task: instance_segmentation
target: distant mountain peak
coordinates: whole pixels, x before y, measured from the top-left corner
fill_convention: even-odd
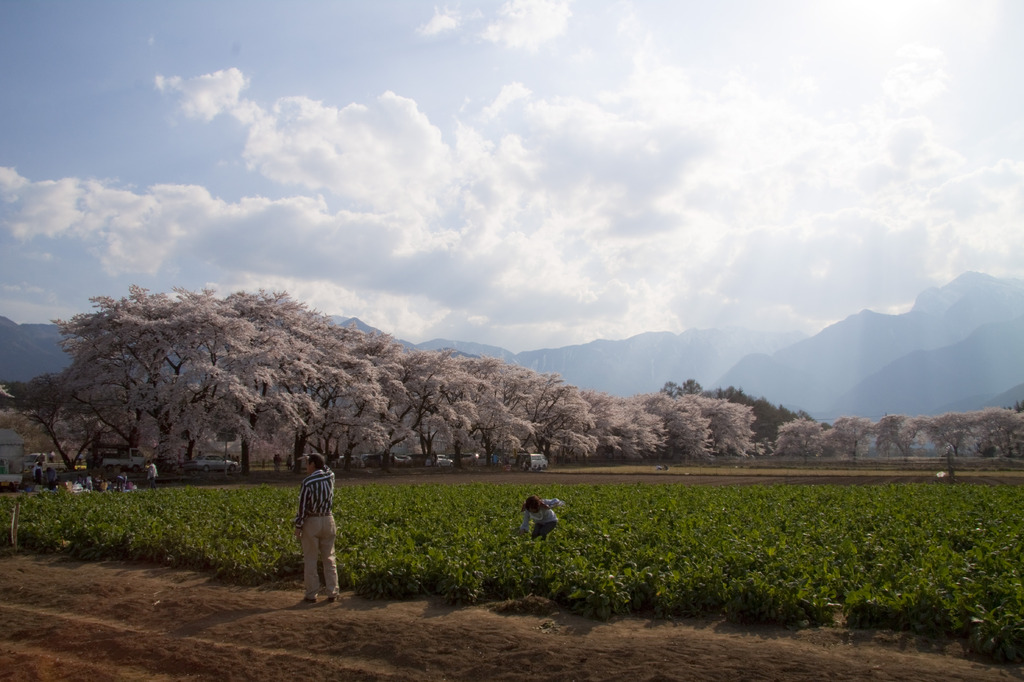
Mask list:
[[[919,294],[911,312],[920,312],[937,316],[941,316],[945,314],[963,299],[979,297],[994,298],[1004,301],[1018,300],[1024,305],[1024,281],[1013,279],[999,279],[983,273],[973,272],[966,272],[942,287],[932,287]]]
[[[355,317],[351,317],[331,316],[330,319],[333,324],[339,327],[348,327],[353,326],[360,331],[368,333],[379,332],[380,330],[370,326]]]

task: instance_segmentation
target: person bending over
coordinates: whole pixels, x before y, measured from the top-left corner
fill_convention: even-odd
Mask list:
[[[558,520],[552,508],[564,506],[564,502],[556,498],[544,499],[532,494],[525,501],[521,508],[523,520],[519,530],[520,535],[525,533],[529,530],[530,522],[533,521],[533,529],[530,539],[540,538],[544,539],[557,526]]]

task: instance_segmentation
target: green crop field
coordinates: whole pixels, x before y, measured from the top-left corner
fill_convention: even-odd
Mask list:
[[[467,484],[399,486],[371,485],[338,488],[335,499],[338,565],[341,584],[373,599],[437,594],[456,604],[538,595],[597,619],[630,612],[667,618],[723,614],[733,622],[828,626],[840,621],[853,628],[881,628],[966,637],[972,649],[1004,661],[1024,657],[1024,487],[959,485],[694,487],[666,485],[546,485],[538,490],[517,485]],[[78,558],[144,560],[214,572],[221,579],[249,586],[301,577],[301,551],[290,529],[298,488],[259,487],[233,490],[183,488],[120,494],[51,494],[0,498],[0,508],[9,519],[16,501],[20,502],[18,541],[21,550],[65,553]],[[522,498],[533,492],[565,500],[558,527],[546,543],[515,535]]]

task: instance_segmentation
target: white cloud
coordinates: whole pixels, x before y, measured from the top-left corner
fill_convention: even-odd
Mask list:
[[[73,179],[32,183],[18,174],[11,168],[4,168],[0,175],[0,195],[12,208],[3,222],[15,238],[25,241],[37,236],[57,237],[66,232],[82,231],[81,222],[84,214],[78,206],[82,193],[81,183]]]
[[[482,110],[481,115],[485,120],[493,119],[504,112],[509,106],[518,101],[526,99],[532,94],[529,88],[519,82],[515,82],[503,86],[499,94],[491,104]]]
[[[917,45],[903,47],[896,55],[904,62],[888,72],[882,85],[884,93],[901,111],[921,108],[947,91],[948,76],[944,70],[944,56],[941,50]]]
[[[219,114],[236,108],[239,104],[241,92],[248,87],[248,79],[235,67],[186,80],[176,76],[168,78],[159,75],[155,76],[155,86],[162,92],[176,92],[181,94],[181,109],[189,117],[210,121]]]
[[[340,109],[300,96],[282,97],[269,110],[237,97],[241,89],[213,88],[220,96],[210,96],[205,89],[191,84],[229,83],[236,86],[248,81],[233,68],[230,78],[219,72],[185,82],[175,78],[164,80],[164,88],[183,93],[182,108],[186,111],[204,111],[206,120],[221,112],[233,115],[250,130],[243,154],[249,166],[276,183],[331,193],[352,202],[358,207],[372,207],[379,210],[429,214],[436,210],[438,199],[451,176],[450,151],[436,126],[432,125],[412,100],[387,91],[370,104],[352,104]]]
[[[709,87],[696,85],[689,71],[667,64],[643,45],[623,86],[590,96],[541,97],[519,80],[504,86],[495,99],[455,126],[453,147],[413,100],[388,91],[373,101],[337,108],[302,97],[283,97],[267,110],[239,98],[230,105],[250,127],[244,158],[265,177],[283,185],[330,193],[348,200],[357,213],[333,215],[320,205],[291,206],[275,203],[250,212],[237,205],[229,208],[266,247],[242,247],[231,270],[243,281],[246,265],[260,264],[261,276],[289,279],[292,291],[328,290],[330,261],[351,263],[339,299],[389,310],[380,314],[415,329],[483,331],[474,326],[486,321],[494,343],[513,334],[585,341],[597,335],[620,337],[655,327],[674,331],[744,319],[761,328],[813,330],[827,323],[837,306],[845,313],[870,301],[884,310],[899,307],[902,293],[932,283],[931,272],[980,261],[1014,218],[1024,215],[1002,173],[972,176],[969,192],[953,181],[964,174],[965,158],[943,144],[933,123],[923,115],[893,116],[883,102],[828,119],[815,117],[778,94],[760,92],[758,83],[737,72]],[[998,205],[1003,212],[985,239],[970,236],[939,207],[952,201],[961,211],[972,205]],[[303,260],[303,249],[318,251],[304,274],[290,273],[284,263]],[[941,55],[916,49],[901,55],[918,63],[937,63]],[[301,236],[282,241],[276,231],[288,225]],[[890,273],[864,280],[865,266]],[[953,257],[942,243],[959,245]],[[412,297],[402,313],[401,296]]]
[[[982,271],[995,276],[1020,276],[1020,254],[1024,252],[1024,230],[1020,229],[1024,215],[1024,162],[1004,160],[994,165],[955,177],[930,192],[927,208],[933,211],[930,222],[935,245],[935,257],[938,269],[951,278],[967,270]]]
[[[340,110],[301,97],[283,98],[262,118],[259,125],[252,126],[244,154],[249,164],[271,180],[329,192],[381,210],[412,210],[429,213],[435,210],[438,194],[450,179],[450,151],[436,126],[432,125],[412,100],[387,92],[368,105],[350,105]]]
[[[417,28],[417,33],[421,35],[431,37],[457,30],[462,22],[462,17],[458,11],[445,6],[443,10],[435,6],[434,10],[434,14],[431,20]]]
[[[482,33],[483,39],[512,48],[536,51],[541,44],[557,38],[565,32],[572,13],[568,1],[550,0],[509,0],[499,9],[499,18],[488,25]]]

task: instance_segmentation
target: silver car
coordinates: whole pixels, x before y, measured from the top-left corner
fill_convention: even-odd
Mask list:
[[[240,469],[239,463],[222,455],[204,454],[186,462],[183,467],[184,471],[189,472],[195,472],[199,471],[206,472],[217,471],[229,473],[235,472]]]

